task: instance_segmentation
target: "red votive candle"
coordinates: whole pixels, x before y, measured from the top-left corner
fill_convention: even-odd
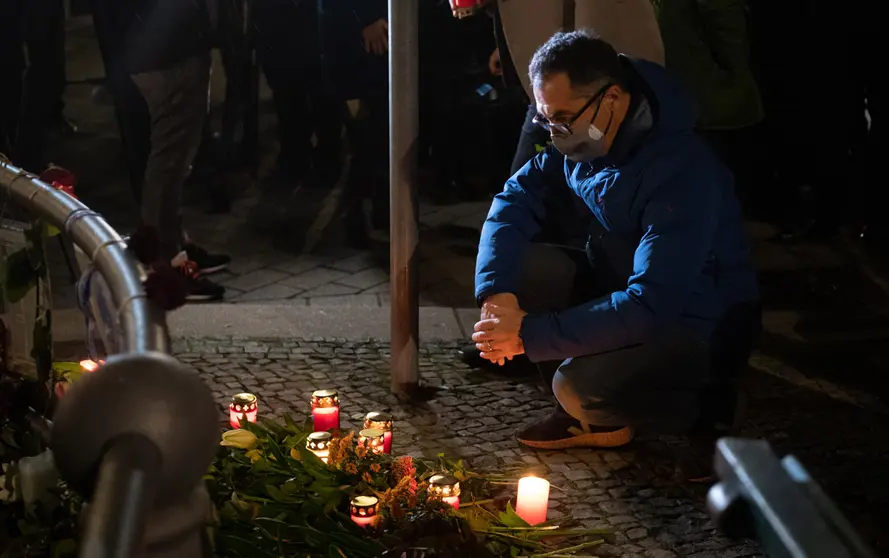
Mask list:
[[[350,517],[353,522],[363,527],[371,526],[376,520],[378,504],[378,498],[371,496],[357,496],[351,500],[350,507]]]
[[[334,430],[339,430],[340,426],[339,411],[339,399],[337,391],[332,389],[313,391],[312,398],[312,406],[313,428],[315,432]]]
[[[384,431],[384,436],[383,453],[387,454],[391,454],[393,433],[393,422],[392,418],[389,414],[381,412],[371,412],[366,415],[364,423],[364,429],[374,429]]]
[[[248,393],[241,393],[233,396],[230,406],[230,424],[233,428],[238,429],[243,421],[253,423],[257,423],[258,413],[258,401],[255,395]]]
[[[530,525],[536,525],[546,521],[550,484],[547,480],[532,476],[528,476],[521,479],[518,484],[518,491],[515,512]]]
[[[437,498],[457,509],[460,507],[460,487],[458,479],[450,475],[441,474],[430,477],[428,492],[430,498]]]

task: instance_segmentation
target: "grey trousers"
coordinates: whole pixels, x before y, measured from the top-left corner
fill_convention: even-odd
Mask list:
[[[141,211],[142,225],[156,229],[160,241],[162,261],[169,262],[181,249],[181,241],[183,237],[181,220],[182,190],[202,138],[202,129],[207,112],[210,63],[209,55],[201,55],[187,59],[168,69],[130,75],[146,101],[151,120],[151,147],[142,188]]]
[[[553,392],[561,407],[573,417],[587,424],[598,426],[656,425],[660,431],[683,431],[690,427],[699,414],[698,394],[703,387],[709,374],[710,358],[708,345],[680,327],[659,331],[649,342],[621,348],[608,352],[567,359],[560,363],[540,363],[544,381],[551,381]],[[609,293],[615,289],[600,284],[583,251],[535,243],[529,250],[523,270],[522,286],[518,295],[520,306],[530,313],[555,312]]]

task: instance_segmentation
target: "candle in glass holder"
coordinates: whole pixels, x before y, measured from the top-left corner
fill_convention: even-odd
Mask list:
[[[361,526],[365,527],[373,524],[377,516],[378,498],[371,496],[357,496],[351,500],[350,509],[350,516],[352,521]]]
[[[364,429],[376,429],[384,432],[384,444],[383,453],[387,454],[391,454],[393,430],[393,421],[391,416],[385,413],[379,412],[371,412],[366,415],[364,423]]]
[[[457,510],[460,505],[460,487],[458,479],[450,475],[442,474],[429,477],[429,485],[428,492],[430,498],[440,498],[443,502],[452,506]]]
[[[313,428],[315,432],[334,430],[339,430],[340,426],[339,411],[339,402],[338,391],[331,389],[313,391],[312,398],[312,406]]]
[[[87,373],[94,372],[104,363],[103,359],[97,362],[89,359],[86,359],[79,362],[82,371]]]
[[[306,447],[326,464],[328,462],[329,450],[329,446],[332,436],[329,432],[312,432],[307,438]]]
[[[241,393],[234,396],[230,404],[230,425],[234,428],[240,428],[241,422],[245,421],[247,422],[256,423],[258,414],[258,402],[255,395],[248,393]]]
[[[367,428],[369,429],[364,429],[359,432],[358,443],[366,445],[367,448],[375,453],[380,454],[384,453],[384,448],[385,432],[379,429]]]
[[[547,480],[532,476],[528,476],[519,480],[516,507],[516,513],[530,525],[536,525],[546,521],[550,484]]]

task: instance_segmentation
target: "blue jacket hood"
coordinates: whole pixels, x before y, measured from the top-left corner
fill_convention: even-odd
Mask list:
[[[604,352],[648,341],[655,332],[667,327],[687,328],[706,342],[717,323],[731,306],[759,298],[731,174],[693,129],[698,114],[693,100],[667,70],[653,63],[624,57],[633,102],[607,156],[591,161],[573,162],[551,147],[539,154],[508,180],[503,191],[495,197],[482,231],[476,269],[476,296],[480,303],[495,293],[516,293],[523,308],[533,308],[533,301],[523,294],[521,270],[535,265],[526,259],[527,248],[546,219],[592,219],[587,250],[598,284],[606,283],[608,292],[575,307],[547,313],[531,313],[523,319],[521,334],[526,352],[532,361],[555,360]],[[578,197],[583,215],[547,215],[548,197],[566,187]]]
[[[665,68],[659,65],[645,60],[632,58],[621,55],[621,59],[631,72],[636,74],[640,79],[638,83],[651,104],[653,110],[656,114],[656,131],[663,133],[693,130],[698,119],[698,108],[693,98],[676,77],[668,72]]]

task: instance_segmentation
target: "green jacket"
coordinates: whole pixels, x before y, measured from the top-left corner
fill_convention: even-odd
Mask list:
[[[654,0],[666,54],[666,67],[681,77],[697,98],[700,110],[699,129],[722,130],[743,128],[760,122],[764,116],[761,96],[751,69],[745,0]]]

